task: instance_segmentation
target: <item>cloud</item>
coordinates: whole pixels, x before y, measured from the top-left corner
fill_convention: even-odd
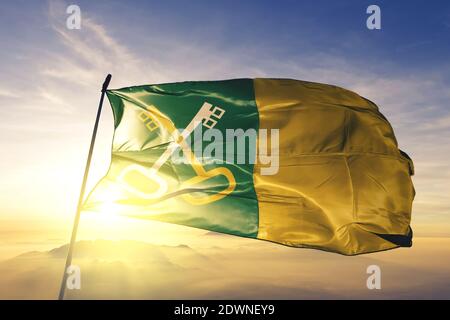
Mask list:
[[[393,125],[401,148],[412,156],[416,166],[417,214],[420,222],[425,217],[437,214],[444,217],[450,207],[450,198],[442,196],[450,192],[448,181],[450,169],[448,158],[450,147],[448,142],[450,111],[447,107],[450,96],[449,82],[445,77],[447,69],[435,70],[397,70],[391,61],[379,62],[375,65],[366,65],[363,55],[359,62],[341,55],[332,55],[319,48],[313,54],[287,55],[282,48],[273,47],[268,40],[251,46],[232,44],[219,33],[199,34],[188,39],[175,30],[154,32],[137,40],[125,35],[141,31],[125,24],[120,25],[124,32],[116,32],[119,27],[111,22],[100,24],[101,18],[94,12],[82,12],[82,30],[68,30],[65,25],[67,2],[49,1],[47,15],[50,32],[27,48],[32,59],[26,60],[29,77],[25,79],[13,74],[3,74],[3,82],[15,77],[22,80],[14,87],[27,89],[26,94],[19,90],[10,90],[10,86],[2,85],[0,92],[0,128],[4,137],[3,148],[16,151],[4,160],[12,179],[21,172],[29,172],[26,168],[17,166],[27,155],[27,150],[40,146],[33,160],[51,172],[74,172],[84,164],[84,154],[79,150],[84,150],[90,134],[101,84],[107,72],[113,74],[112,87],[190,80],[208,80],[245,77],[286,77],[333,84],[348,88],[375,102]],[[100,130],[97,148],[99,154],[109,154],[112,124],[106,120]],[[55,141],[55,131],[60,139],[69,142],[65,147],[65,156],[61,155]],[[36,180],[36,186],[42,186],[43,182]],[[34,132],[33,138],[29,139],[30,132]],[[104,114],[111,119],[107,109]],[[45,47],[38,43],[50,44]],[[56,197],[61,191],[55,190]],[[27,85],[32,80],[33,86]],[[33,187],[42,190],[47,188]]]
[[[252,245],[241,245],[252,240],[242,240],[240,247],[192,248],[188,246],[166,246],[134,241],[80,241],[76,243],[74,261],[81,269],[81,290],[67,291],[67,299],[318,299],[447,299],[450,294],[447,270],[450,266],[448,238],[433,239],[415,238],[415,245],[411,248],[354,257],[348,257],[309,249],[288,248],[253,240]],[[55,299],[58,291],[64,261],[67,251],[67,245],[44,252],[30,252],[0,263],[0,299]],[[366,271],[369,265],[378,265],[381,269],[382,290],[367,290],[366,283],[368,275]],[[435,256],[441,257],[436,263]]]
[[[441,117],[433,120],[425,124],[424,123],[423,129],[428,130],[435,130],[446,129],[450,128],[450,115],[446,115],[443,117]]]
[[[9,89],[4,89],[0,88],[0,97],[9,98],[18,98],[19,96],[19,94],[13,90]]]
[[[150,73],[154,77],[158,77],[158,71],[153,69],[148,61],[141,60],[126,47],[110,35],[105,26],[98,23],[88,13],[83,12],[81,30],[70,30],[66,27],[64,18],[67,16],[63,13],[67,4],[61,1],[50,1],[48,15],[51,26],[63,46],[59,51],[48,53],[49,57],[47,63],[43,64],[41,71],[44,76],[65,81],[68,84],[79,86],[84,90],[89,90],[94,87],[99,87],[102,79],[109,73],[113,73],[115,83],[140,83]]]

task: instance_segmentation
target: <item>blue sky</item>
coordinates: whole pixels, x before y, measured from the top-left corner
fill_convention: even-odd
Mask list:
[[[0,7],[0,148],[7,151],[1,158],[0,209],[13,216],[72,214],[83,168],[100,86],[106,73],[113,73],[112,87],[173,81],[246,77],[286,77],[334,84],[349,88],[377,103],[394,126],[401,148],[414,157],[416,168],[415,185],[418,192],[413,213],[413,222],[421,234],[448,234],[450,223],[450,163],[450,106],[450,3],[446,1],[167,1],[24,1],[3,2]],[[106,109],[102,122],[91,184],[106,170],[112,131],[111,113]],[[65,26],[67,4],[79,4],[82,14],[82,30],[68,30]],[[366,7],[375,3],[381,7],[381,30],[370,31],[366,27]]]
[[[446,1],[324,1],[224,1],[123,1],[75,1],[81,8],[83,13],[95,18],[97,22],[108,27],[122,42],[138,50],[144,46],[147,39],[154,36],[179,39],[196,43],[203,41],[212,41],[225,50],[235,47],[262,47],[269,48],[284,58],[294,59],[298,56],[320,52],[346,57],[356,62],[373,64],[380,60],[393,63],[399,69],[436,68],[439,63],[446,63],[450,48],[450,3]],[[26,44],[34,43],[35,47],[54,45],[48,33],[50,27],[45,20],[48,9],[48,1],[17,1],[1,4],[2,27],[0,33],[8,50],[2,50],[2,57],[26,49]],[[372,31],[365,28],[366,9],[369,4],[378,4],[382,10],[382,30]],[[61,6],[58,20],[65,20],[64,6]]]

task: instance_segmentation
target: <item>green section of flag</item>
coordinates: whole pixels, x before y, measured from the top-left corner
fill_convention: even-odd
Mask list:
[[[204,131],[208,128],[200,126],[190,135],[189,148],[202,164],[196,171],[190,163],[181,163],[170,158],[162,164],[158,170],[156,182],[151,172],[152,168],[167,151],[175,139],[170,125],[182,130],[187,127],[205,102],[224,111],[223,115],[215,124],[214,129],[219,129],[225,139],[227,134],[226,129],[258,129],[259,118],[254,96],[253,81],[249,79],[223,81],[189,82],[131,87],[107,92],[114,114],[115,126],[111,165],[107,175],[100,182],[85,202],[84,210],[98,210],[108,202],[123,214],[148,219],[180,224],[208,230],[248,237],[256,237],[258,230],[258,205],[253,182],[253,164],[246,160],[244,164],[237,164],[236,158],[231,162],[218,163],[205,158],[203,153],[209,142],[198,139],[199,127]],[[169,189],[158,200],[144,196],[158,189],[158,179],[163,179]],[[222,193],[229,188],[231,175],[236,182],[231,193],[218,200],[203,204],[199,204],[203,200]],[[228,153],[235,157],[239,156],[236,145],[233,150],[223,142],[222,149],[225,160]],[[247,143],[245,153],[252,154],[249,148],[252,144]],[[194,179],[200,176],[199,171],[204,172],[203,178]],[[180,148],[175,152],[184,155]]]

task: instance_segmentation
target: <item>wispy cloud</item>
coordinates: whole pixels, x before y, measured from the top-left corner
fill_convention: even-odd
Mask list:
[[[18,93],[13,90],[9,89],[6,89],[0,88],[0,97],[7,98],[16,98],[20,97]]]
[[[60,132],[60,138],[72,141],[71,149],[76,158],[69,163],[83,163],[84,155],[79,153],[87,139],[101,83],[108,72],[113,74],[112,88],[149,83],[170,82],[188,80],[206,80],[245,77],[286,77],[334,84],[353,90],[378,104],[393,125],[401,147],[413,157],[416,167],[417,208],[420,212],[419,220],[432,213],[443,216],[450,211],[450,200],[441,195],[450,193],[449,178],[450,174],[448,133],[450,128],[450,109],[448,105],[450,91],[445,66],[440,70],[419,71],[415,70],[395,70],[391,61],[380,62],[375,66],[365,65],[363,55],[360,61],[355,61],[342,55],[332,55],[327,51],[318,49],[314,54],[287,56],[278,48],[274,48],[267,42],[250,46],[229,45],[219,32],[213,38],[200,35],[194,41],[180,36],[154,32],[149,36],[140,38],[138,46],[132,40],[113,35],[114,25],[102,24],[94,12],[82,12],[82,30],[68,30],[65,24],[67,2],[49,1],[46,16],[50,28],[46,38],[39,41],[53,44],[48,47],[29,45],[29,54],[36,58],[28,61],[27,69],[32,70],[33,86],[27,85],[28,79],[23,79],[23,86],[19,81],[17,87],[27,87],[26,95],[6,85],[13,74],[0,75],[0,101],[2,117],[0,121],[0,130],[7,131],[9,138],[4,145],[23,143],[21,150],[27,150],[29,146],[23,137],[26,132],[48,128]],[[109,149],[110,131],[101,130],[100,139],[106,146],[103,150],[107,153]],[[52,144],[53,136],[35,135],[41,146]],[[126,25],[121,25],[130,33],[142,31]],[[81,128],[75,141],[73,130],[74,126]],[[17,151],[17,158],[26,156],[24,152]],[[13,156],[10,164],[13,168],[16,161]],[[42,162],[49,156],[42,152]],[[64,165],[63,160],[58,166],[67,166],[68,158]],[[10,105],[14,99],[14,108],[5,108]],[[65,167],[66,172],[74,169]]]

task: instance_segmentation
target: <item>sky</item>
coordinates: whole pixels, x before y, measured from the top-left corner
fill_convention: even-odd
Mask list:
[[[414,183],[416,191],[411,223],[415,235],[413,247],[350,258],[314,250],[293,249],[265,242],[223,235],[175,225],[117,217],[83,214],[78,235],[79,240],[134,240],[139,242],[81,242],[75,252],[75,262],[80,264],[90,277],[105,280],[102,292],[95,281],[83,284],[87,290],[73,297],[184,298],[266,298],[406,297],[423,298],[448,298],[450,285],[448,281],[450,225],[450,1],[324,1],[234,1],[171,1],[112,1],[15,0],[0,4],[0,204],[0,286],[11,290],[0,290],[0,298],[52,298],[56,296],[65,256],[63,245],[68,242],[102,83],[107,73],[114,75],[110,88],[165,82],[263,77],[290,78],[333,84],[352,90],[376,103],[393,126],[400,148],[411,156],[415,165]],[[99,129],[88,186],[88,191],[104,175],[109,165],[113,123],[112,113],[106,101]],[[367,264],[379,264],[383,270],[383,293],[369,292],[365,286]],[[381,30],[370,30],[366,28],[367,6],[377,4],[381,10]],[[81,30],[69,30],[66,26],[68,4],[77,4],[81,10]],[[122,280],[106,281],[100,273],[103,269]],[[41,253],[30,253],[11,259],[19,254],[37,250]],[[145,248],[149,254],[143,260],[141,253]],[[175,284],[183,290],[172,290]]]
[[[261,77],[292,78],[338,85],[354,91],[376,103],[392,124],[401,149],[409,154],[414,161],[416,174],[413,178],[416,191],[412,217],[412,227],[418,237],[450,237],[450,28],[450,3],[446,1],[207,1],[56,1],[18,0],[1,3],[0,8],[0,164],[0,215],[2,235],[0,241],[17,249],[0,249],[7,256],[41,242],[53,246],[68,240],[83,172],[102,82],[108,72],[114,76],[110,88],[144,84],[190,80],[211,80]],[[102,115],[88,188],[92,187],[108,168],[113,127],[111,110],[107,106]],[[185,242],[189,235],[199,235],[205,232],[158,225],[150,230],[156,242]],[[369,30],[366,26],[366,7],[376,3],[381,9],[381,30]],[[69,30],[66,26],[68,4],[77,4],[81,10],[81,30]],[[30,229],[33,235],[46,230],[51,234],[42,239],[36,235],[30,243]],[[170,230],[183,233],[174,241],[168,235]]]

